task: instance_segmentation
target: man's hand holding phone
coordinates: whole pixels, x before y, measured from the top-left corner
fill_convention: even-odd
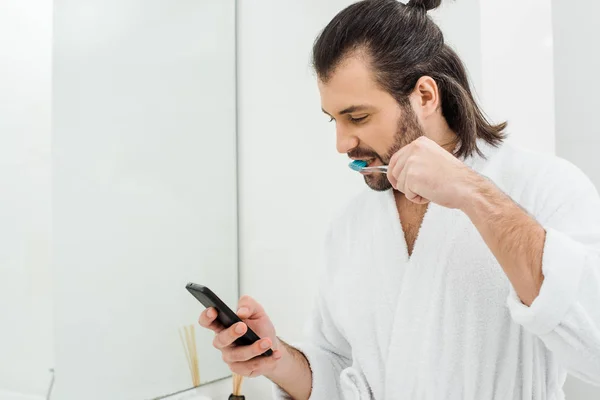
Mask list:
[[[213,343],[214,347],[221,351],[223,360],[229,367],[231,371],[239,375],[253,377],[272,373],[282,356],[283,347],[276,336],[275,329],[271,321],[260,304],[250,296],[242,296],[239,301],[236,314],[242,321],[234,324],[226,329],[217,319],[218,311],[213,307],[206,308],[201,314],[199,320],[200,325],[211,330],[216,333]],[[250,345],[240,346],[233,342],[243,336],[249,328],[262,338]],[[273,350],[273,356],[260,356],[269,348]]]

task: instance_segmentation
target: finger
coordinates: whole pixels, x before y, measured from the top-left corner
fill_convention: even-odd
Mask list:
[[[237,314],[239,318],[244,319],[253,319],[261,317],[265,312],[261,305],[254,299],[247,295],[243,295],[240,299],[238,303],[238,309]]]
[[[247,330],[246,324],[242,322],[239,322],[223,330],[217,334],[213,340],[213,346],[220,350],[232,344],[236,340],[240,337],[244,335]]]
[[[412,142],[399,149],[392,157],[388,165],[393,167],[395,164],[400,163],[404,163],[407,158],[413,153],[414,149],[414,143],[416,142]]]
[[[397,158],[395,160],[396,168],[399,164],[402,168],[407,162],[407,161],[414,151],[414,146],[411,142],[411,144],[407,145],[397,152],[394,156]]]
[[[209,307],[201,313],[198,323],[203,327],[211,330],[217,333],[221,332],[224,328],[221,323],[216,320],[217,315],[217,311],[213,308]]]
[[[414,163],[411,163],[410,157],[405,167],[401,172],[398,181],[399,188],[398,190],[404,193],[405,197],[410,201],[417,204],[426,204],[430,201],[419,195],[415,188],[414,176],[411,176],[409,173],[411,168],[415,168]]]
[[[430,200],[426,199],[421,196],[418,195],[412,200],[411,201],[417,204],[422,204],[420,205],[426,204],[430,202]]]
[[[272,346],[272,342],[269,338],[265,338],[257,341],[251,345],[243,346],[232,346],[222,349],[223,356],[223,360],[227,363],[240,362],[247,361],[264,353]]]
[[[406,198],[410,201],[414,203],[418,203],[420,197],[421,199],[423,198],[419,195],[413,192],[409,189],[405,189],[407,190],[404,192]]]
[[[406,176],[407,166],[404,164],[397,163],[395,166],[393,172],[392,170],[392,175],[393,175],[396,182],[394,188],[399,191],[403,193],[404,193],[406,184]]]
[[[395,176],[394,175],[394,168],[396,164],[395,159],[397,153],[395,153],[390,160],[389,164],[388,162],[388,167],[386,175],[388,180],[394,189],[396,188],[397,180]]]
[[[414,163],[411,163],[410,158],[409,158],[405,166],[399,175],[398,180],[398,190],[403,193],[408,200],[414,203],[419,204],[425,204],[429,202],[429,200],[425,199],[414,190],[413,191],[415,185],[414,178],[409,173],[411,168],[414,168]],[[413,179],[413,181],[410,180]]]
[[[418,195],[412,191],[409,185],[408,179],[409,177],[408,173],[411,166],[409,165],[405,165],[398,175],[398,190],[402,192],[408,200],[414,199]]]
[[[387,176],[388,180],[391,184],[394,189],[398,190],[398,178],[400,171],[401,173],[401,168],[396,161],[398,153],[395,153],[390,162],[388,166]]]
[[[406,147],[408,146],[405,146],[401,148],[393,154],[388,164],[388,166],[392,167],[397,163],[397,159],[400,157],[402,152],[406,151]]]
[[[395,179],[391,173],[393,171],[397,164],[397,160],[400,155],[402,149],[393,154],[389,162],[388,163],[388,178],[393,179]]]
[[[281,359],[281,352],[277,349],[271,357],[257,357],[253,359],[247,361],[230,363],[229,366],[231,371],[239,375],[249,377],[256,377],[262,375],[268,371],[272,370],[275,366],[278,360]]]
[[[393,188],[397,190],[397,181],[393,174],[391,170],[388,170],[387,177],[388,180]]]
[[[388,166],[388,179],[394,188],[401,191],[400,187],[399,178],[400,173],[404,168],[407,161],[412,153],[412,148],[410,144],[401,149],[393,155]]]

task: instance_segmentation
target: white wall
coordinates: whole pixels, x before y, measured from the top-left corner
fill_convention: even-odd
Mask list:
[[[235,125],[235,17],[233,0],[190,0],[171,2],[160,0],[63,0],[55,2],[55,22],[52,161],[53,169],[53,268],[55,283],[55,318],[56,382],[52,398],[57,400],[104,399],[149,399],[190,387],[192,383],[178,331],[184,325],[195,325],[203,307],[184,289],[188,280],[208,285],[228,303],[237,301],[237,231]],[[201,381],[206,382],[229,374],[219,352],[212,347],[212,333],[197,327],[197,342]]]
[[[482,102],[485,112],[495,121],[508,120],[509,140],[522,146],[537,151],[554,154],[554,95],[551,5],[550,0],[525,1],[521,0],[480,0],[481,53],[482,67]],[[455,23],[463,24],[458,18]]]
[[[474,95],[480,100],[483,88],[482,51],[482,41],[481,37],[482,27],[480,22],[481,16],[481,0],[462,0],[458,2],[448,1],[443,1],[439,8],[428,13],[443,31],[446,43],[453,47],[457,52],[461,58],[467,70]]]
[[[560,0],[552,0],[553,14],[556,117],[556,151],[559,156],[567,159],[580,167],[600,190],[600,164],[598,153],[600,146],[600,126],[597,120],[598,111],[600,107],[600,100],[597,95],[600,91],[600,82],[597,78],[597,71],[600,71],[600,52],[598,45],[600,30],[597,23],[597,17],[600,13],[600,2],[589,0],[574,3]],[[570,377],[564,386],[569,400],[594,400],[600,398],[600,388],[589,385]]]
[[[600,30],[598,26],[596,16],[600,14],[600,2],[592,0],[578,1],[576,7],[573,3],[557,0],[553,0],[554,11],[553,16],[554,25],[556,106],[556,140],[557,154],[568,159],[576,164],[585,171],[599,188],[600,186],[600,166],[598,154],[600,147],[600,125],[597,119],[600,102],[598,95],[600,91],[600,81],[596,75],[600,68],[600,52],[598,44],[600,37]]]
[[[44,395],[49,383],[49,369],[53,364],[52,339],[52,302],[50,280],[51,183],[50,152],[52,2],[48,0],[2,0],[0,4],[0,303],[0,399],[13,397],[8,392],[36,395]]]
[[[315,0],[285,3],[274,0],[251,2],[238,1],[239,135],[240,221],[241,292],[258,298],[271,316],[281,337],[293,341],[299,339],[312,302],[315,276],[321,265],[320,255],[323,235],[331,216],[355,193],[364,187],[362,180],[348,169],[346,156],[336,154],[334,127],[320,111],[320,101],[315,79],[309,64],[312,44],[317,34],[337,12],[352,2],[344,0],[325,2]],[[531,110],[527,95],[513,95],[522,92],[522,82],[515,68],[501,69],[493,62],[504,56],[524,55],[528,62],[532,60],[542,66],[548,59],[547,49],[534,56],[526,55],[526,49],[534,40],[519,40],[514,36],[504,36],[505,27],[493,33],[497,26],[492,20],[492,5],[476,0],[447,3],[433,14],[446,33],[448,42],[453,45],[466,63],[478,94],[492,109],[491,115],[511,120],[512,140],[529,147],[537,147],[544,151],[553,151],[552,103],[542,99],[533,114],[551,116],[540,126],[529,119],[525,110]],[[540,14],[528,13],[528,22],[547,31],[550,27],[547,11]],[[546,95],[553,93],[548,75],[550,64],[533,84]],[[268,397],[269,386],[266,381],[252,386]],[[501,46],[496,53],[488,49],[491,44]]]

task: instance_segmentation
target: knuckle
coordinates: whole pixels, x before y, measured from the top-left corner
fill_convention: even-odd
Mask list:
[[[220,335],[216,335],[213,340],[213,347],[220,349],[221,347]]]
[[[238,363],[234,365],[235,370],[234,372],[239,375],[243,376],[247,376],[250,372],[251,371],[248,367],[241,363]]]
[[[275,367],[277,360],[274,359],[274,357],[268,357],[268,360],[265,361],[263,368],[267,369],[271,369]]]
[[[209,318],[208,317],[206,311],[203,311],[200,315],[198,319],[199,324],[204,327],[207,327]]]
[[[422,150],[426,144],[424,137],[425,136],[421,136],[414,142],[414,146],[413,146],[416,151]]]
[[[235,348],[231,350],[231,351],[228,355],[229,362],[239,362],[243,361],[243,358],[239,351],[242,349],[236,348]]]
[[[243,335],[243,333],[241,334],[239,334],[235,332],[235,327],[236,329],[237,325],[235,325],[227,329],[228,338],[232,341]]]
[[[251,357],[256,357],[263,358],[265,357],[259,357],[263,352],[264,354],[265,350],[258,347],[255,347],[252,351]]]

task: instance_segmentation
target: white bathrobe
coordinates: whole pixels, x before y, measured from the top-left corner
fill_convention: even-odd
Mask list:
[[[392,192],[366,191],[355,199],[333,223],[326,242],[326,265],[322,272],[316,305],[303,342],[293,344],[307,356],[313,373],[312,400],[404,400],[505,400],[510,399],[557,400],[565,398],[562,388],[567,372],[589,383],[600,384],[600,201],[597,191],[585,175],[570,163],[555,157],[531,153],[505,143],[499,150],[480,144],[487,158],[476,156],[462,160],[476,171],[487,177],[532,215],[547,230],[542,266],[545,278],[539,295],[529,308],[521,303],[504,272],[472,223],[463,212],[430,204],[410,258]],[[274,386],[275,399],[289,399],[279,387]]]

